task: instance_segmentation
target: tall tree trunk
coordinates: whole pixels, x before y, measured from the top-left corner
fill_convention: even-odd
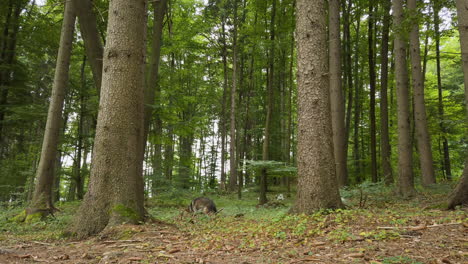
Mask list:
[[[441,138],[443,146],[443,167],[447,180],[451,180],[451,166],[449,150],[448,145],[448,141],[446,136],[447,130],[444,120],[445,116],[444,111],[443,101],[442,86],[441,72],[440,59],[440,32],[439,28],[440,20],[439,15],[440,7],[438,1],[433,1],[434,21],[435,42],[436,56],[437,76],[438,98],[438,104],[439,124],[441,131]]]
[[[72,2],[67,2],[65,6],[64,16],[61,33],[60,44],[57,59],[56,68],[52,90],[51,101],[49,107],[39,166],[36,175],[37,180],[32,200],[27,212],[28,215],[34,215],[38,213],[43,216],[50,214],[55,210],[52,199],[52,191],[54,179],[55,166],[62,116],[62,112],[66,89],[69,78],[69,69],[73,40],[75,20],[74,6]]]
[[[232,45],[233,53],[233,67],[232,78],[231,97],[230,126],[230,167],[229,190],[232,192],[236,190],[237,180],[237,165],[236,142],[236,100],[237,78],[237,66],[238,68],[237,57],[238,50],[237,43],[237,26],[238,22],[237,13],[237,0],[233,0],[234,9],[233,42],[233,47]]]
[[[457,13],[458,17],[458,25],[460,37],[460,43],[462,54],[462,63],[464,75],[465,99],[465,103],[466,117],[468,120],[468,5],[466,1],[460,0],[456,0]],[[468,204],[468,155],[463,166],[465,166],[462,175],[458,184],[454,191],[451,194],[449,198],[448,209],[454,209],[456,205]]]
[[[103,46],[99,35],[99,31],[97,27],[97,23],[96,16],[93,11],[92,4],[93,6],[92,0],[73,0],[79,22],[81,35],[84,42],[86,55],[90,64],[93,75],[95,85],[97,89],[99,95],[101,86],[102,74],[103,52]]]
[[[220,189],[225,191],[226,187],[226,180],[225,165],[226,129],[226,108],[227,94],[228,78],[227,55],[227,47],[226,38],[225,21],[226,19],[224,15],[222,18],[222,34],[221,38],[222,42],[222,50],[223,72],[223,91],[221,109],[220,125],[221,143],[221,170]]]
[[[370,95],[370,109],[369,113],[370,117],[370,121],[371,159],[371,176],[372,182],[377,182],[378,178],[377,171],[377,156],[376,133],[376,126],[375,103],[376,77],[375,62],[375,54],[374,50],[375,46],[374,39],[375,14],[374,7],[374,1],[369,1],[369,7],[368,30],[368,51],[369,73]]]
[[[393,176],[391,164],[391,154],[389,134],[388,107],[388,61],[389,39],[389,31],[391,15],[390,16],[391,0],[384,0],[384,13],[382,33],[381,60],[381,82],[380,103],[381,145],[381,157],[382,175],[385,183],[389,185],[393,183]]]
[[[433,164],[433,160],[429,134],[428,129],[424,96],[424,83],[421,66],[420,46],[419,35],[419,24],[417,19],[413,21],[410,36],[410,50],[412,70],[411,71],[412,77],[414,105],[414,115],[416,131],[416,135],[418,147],[422,178],[422,184],[426,186],[436,182]],[[416,15],[417,11],[416,0],[408,0],[408,8],[411,13]]]
[[[272,117],[274,89],[273,85],[274,79],[274,61],[275,47],[274,43],[275,39],[275,24],[276,10],[277,0],[273,0],[271,15],[270,26],[270,43],[268,58],[268,64],[267,95],[267,106],[264,135],[264,138],[262,150],[262,160],[266,161],[269,160],[269,154],[270,134]],[[262,168],[260,178],[260,183],[259,204],[262,205],[268,202],[266,194],[267,190],[267,168]]]
[[[341,79],[342,75],[341,66],[341,52],[340,29],[340,7],[339,0],[329,0],[329,46],[330,88],[331,110],[333,134],[334,154],[337,178],[340,186],[346,186],[348,177],[347,172],[347,158],[345,138],[345,115],[344,102]]]
[[[354,48],[355,52],[354,59],[355,57],[354,64],[353,75],[355,76],[354,87],[355,85],[354,92],[355,92],[354,97],[354,118],[353,141],[353,155],[355,171],[356,178],[356,182],[359,183],[362,181],[362,166],[360,150],[359,145],[359,141],[360,137],[359,134],[361,118],[361,94],[360,96],[361,88],[361,81],[359,77],[359,60],[360,54],[359,49],[360,29],[361,13],[359,9],[358,9],[356,14],[357,18],[355,19],[357,22],[356,29],[355,46]]]
[[[401,196],[408,197],[413,196],[415,192],[414,185],[412,162],[412,146],[410,132],[410,121],[409,98],[408,75],[407,69],[406,54],[407,49],[405,39],[404,32],[400,29],[404,19],[403,4],[403,0],[393,0],[393,23],[396,30],[394,43],[395,65],[395,74],[397,93],[398,117],[398,191]]]
[[[352,51],[351,43],[350,24],[350,13],[352,1],[348,1],[348,5],[346,5],[346,1],[342,1],[343,17],[343,25],[344,31],[343,35],[344,43],[344,74],[343,76],[346,84],[345,86],[347,90],[347,103],[347,107],[345,121],[345,153],[348,154],[349,144],[349,138],[350,134],[351,120],[353,105],[354,98],[353,97],[353,85],[352,62],[352,57],[351,59]]]
[[[151,105],[155,104],[158,111],[154,116],[155,134],[156,141],[155,145],[154,156],[152,161],[153,169],[152,184],[151,191],[153,195],[156,193],[157,181],[162,178],[162,146],[161,142],[162,134],[162,122],[161,115],[159,111],[161,103],[161,89],[158,83],[159,62],[160,61],[163,24],[163,20],[167,7],[167,0],[161,0],[153,3],[153,8],[154,20],[151,51],[149,70],[147,78],[147,82],[145,88],[145,102],[144,125],[144,145],[146,144],[150,123],[152,117],[153,109]]]
[[[298,51],[298,135],[298,176],[297,199],[291,211],[295,213],[313,213],[316,209],[327,208],[338,208],[342,206],[338,188],[338,181],[336,177],[333,153],[333,143],[330,107],[328,69],[326,17],[325,0],[297,0],[297,24],[296,28]]]
[[[137,223],[145,219],[144,199],[143,195],[144,189],[142,176],[143,156],[140,155],[143,135],[144,93],[144,68],[147,1],[140,1],[115,0],[110,2],[106,45],[104,54],[102,86],[100,105],[93,155],[93,163],[88,191],[75,217],[71,231],[81,238],[100,232],[107,226],[117,225],[124,222]]]

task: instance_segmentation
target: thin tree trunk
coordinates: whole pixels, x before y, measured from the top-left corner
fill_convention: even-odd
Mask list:
[[[145,102],[144,125],[144,138],[143,142],[146,143],[151,119],[153,115],[153,108],[151,105],[156,104],[156,109],[160,109],[161,101],[161,89],[158,83],[159,61],[160,63],[163,24],[163,20],[167,7],[167,0],[161,0],[153,3],[153,8],[154,20],[151,51],[152,51],[150,58],[149,70],[147,78],[147,82],[145,88]],[[156,140],[155,145],[154,156],[152,160],[153,169],[152,184],[151,191],[154,196],[156,194],[157,180],[162,178],[162,146],[161,142],[162,134],[162,119],[159,111],[154,115],[155,135]]]
[[[344,61],[344,73],[346,85],[347,93],[347,105],[345,124],[345,134],[346,132],[345,141],[345,153],[348,153],[349,145],[349,140],[351,128],[351,119],[353,107],[353,103],[354,99],[353,96],[353,84],[352,61],[351,57],[352,53],[351,41],[350,26],[350,13],[352,1],[348,1],[348,5],[346,7],[346,1],[342,1],[343,9],[343,16],[344,20],[343,24],[344,32],[344,48],[345,52]]]
[[[441,136],[443,147],[443,159],[444,169],[447,180],[451,180],[452,177],[451,172],[451,166],[449,150],[447,136],[446,138],[447,130],[444,121],[445,116],[444,111],[443,101],[442,86],[441,72],[440,59],[440,34],[439,25],[440,21],[439,14],[440,8],[438,3],[435,0],[433,4],[434,14],[434,23],[436,56],[437,76],[438,98],[438,104],[439,124],[441,131]]]
[[[221,142],[221,170],[220,189],[225,191],[226,187],[225,159],[226,133],[226,112],[227,90],[228,83],[227,52],[226,34],[225,27],[225,18],[223,15],[222,20],[222,37],[221,35],[222,43],[222,50],[223,72],[223,92],[221,108],[220,126]]]
[[[384,13],[382,35],[381,58],[381,77],[380,108],[381,138],[381,164],[384,181],[388,186],[394,182],[391,164],[391,154],[389,134],[388,107],[388,61],[389,39],[389,30],[391,15],[390,16],[391,0],[384,0]]]
[[[371,159],[371,176],[372,182],[377,182],[378,178],[377,171],[377,156],[376,133],[376,125],[375,102],[376,78],[374,47],[375,49],[374,38],[375,15],[374,6],[374,1],[369,1],[369,7],[368,30],[368,51],[369,73],[370,95],[370,109],[369,113],[370,117],[370,121]]]
[[[55,209],[53,205],[52,196],[52,189],[54,180],[55,162],[59,141],[59,137],[62,118],[62,112],[66,90],[69,78],[69,69],[73,40],[75,20],[74,6],[72,2],[66,2],[61,34],[60,43],[57,59],[56,68],[52,90],[51,101],[49,107],[45,132],[43,141],[40,161],[36,176],[37,180],[32,200],[27,212],[28,215],[34,215],[38,213],[43,216],[53,213]]]
[[[407,69],[406,54],[407,49],[405,39],[401,30],[397,30],[395,33],[394,47],[395,61],[395,73],[397,93],[398,117],[398,190],[399,194],[405,197],[413,196],[415,192],[414,185],[412,162],[412,147],[410,131],[410,121],[409,98],[408,75]],[[403,5],[403,0],[393,0],[393,23],[395,28],[401,28],[404,18]]]
[[[92,5],[92,0],[73,0],[76,11],[79,21],[81,35],[84,42],[86,55],[90,64],[93,75],[95,85],[99,96],[100,92],[102,75],[103,51],[103,46],[99,35],[99,31],[97,27],[97,21],[96,16],[93,11]]]
[[[229,189],[231,192],[235,191],[237,183],[237,165],[236,142],[236,100],[237,78],[237,66],[238,68],[237,57],[238,50],[237,43],[237,25],[238,21],[237,14],[237,0],[233,0],[234,10],[233,41],[233,47],[232,45],[233,53],[233,68],[232,77],[231,98],[230,127],[230,168]]]
[[[267,106],[265,126],[264,134],[264,138],[262,150],[262,160],[266,161],[269,160],[269,151],[271,123],[273,106],[274,86],[273,88],[274,76],[274,60],[275,48],[274,44],[275,38],[275,24],[276,8],[277,0],[273,0],[273,4],[271,13],[270,28],[270,45],[268,57],[269,64],[268,69],[267,92]],[[267,190],[267,168],[262,168],[260,178],[260,183],[259,204],[262,205],[268,202],[266,194]]]
[[[431,141],[428,129],[424,93],[424,82],[422,74],[419,35],[419,24],[417,20],[413,20],[410,36],[410,50],[412,70],[411,71],[412,76],[414,107],[414,115],[416,131],[416,135],[418,147],[422,178],[422,184],[426,186],[436,182],[434,170],[432,153],[430,141]],[[416,0],[408,0],[408,9],[412,14],[416,14],[417,11]]]
[[[354,87],[355,85],[354,92],[355,92],[354,97],[354,118],[353,151],[354,166],[355,168],[356,182],[359,183],[363,180],[361,175],[362,171],[360,150],[359,145],[359,141],[360,137],[359,134],[361,118],[361,101],[360,97],[361,85],[359,75],[359,60],[360,54],[359,50],[360,28],[361,13],[359,9],[356,14],[357,18],[355,20],[357,21],[356,30],[355,46],[354,48],[355,52],[354,68],[353,76],[354,74]]]
[[[333,134],[334,154],[337,178],[341,187],[347,185],[347,155],[346,151],[345,116],[344,102],[341,79],[342,75],[341,66],[341,52],[340,29],[340,7],[339,0],[329,0],[329,47],[330,87],[331,109]]]

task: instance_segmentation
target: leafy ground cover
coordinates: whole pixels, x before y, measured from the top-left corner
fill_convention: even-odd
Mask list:
[[[79,242],[63,236],[79,203],[66,203],[59,205],[61,211],[45,221],[27,225],[8,221],[22,208],[11,208],[0,213],[0,263],[215,263],[413,263],[468,263],[468,230],[467,207],[448,212],[444,207],[448,186],[438,186],[428,190],[420,190],[418,197],[406,201],[396,199],[390,190],[378,185],[369,184],[357,189],[343,190],[342,194],[347,205],[346,209],[331,211],[319,211],[312,215],[289,215],[288,210],[292,203],[291,197],[281,201],[274,200],[274,193],[270,194],[271,203],[264,207],[257,207],[256,192],[245,192],[241,201],[234,195],[208,194],[222,211],[214,217],[199,215],[193,216],[180,213],[196,194],[168,192],[147,201],[149,211],[156,220],[140,225],[124,225],[106,230],[99,235]]]

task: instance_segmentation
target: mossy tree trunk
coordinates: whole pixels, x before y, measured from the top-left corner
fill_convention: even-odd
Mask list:
[[[329,208],[338,208],[342,207],[335,170],[330,105],[329,79],[328,72],[327,31],[326,7],[325,0],[297,0],[297,22],[296,27],[298,51],[298,148],[298,175],[297,198],[291,212],[312,214],[316,209]]]
[[[43,217],[54,212],[55,209],[53,205],[52,190],[54,183],[54,179],[56,159],[58,148],[60,130],[62,118],[62,110],[64,103],[65,94],[69,79],[69,69],[73,40],[75,20],[74,6],[72,2],[66,2],[65,7],[64,16],[61,33],[60,42],[52,91],[51,100],[49,107],[40,160],[36,176],[36,182],[32,200],[26,212],[26,221],[28,221],[30,215],[40,214]]]
[[[142,171],[143,158],[140,152],[143,136],[145,46],[147,1],[110,0],[106,44],[104,55],[101,97],[98,117],[89,187],[82,204],[74,219],[71,231],[80,238],[95,234],[110,226],[121,224],[125,222],[136,223],[145,220]]]

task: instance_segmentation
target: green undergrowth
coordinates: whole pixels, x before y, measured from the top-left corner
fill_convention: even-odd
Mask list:
[[[345,243],[349,241],[379,241],[399,239],[408,227],[424,225],[444,224],[467,221],[466,211],[461,209],[448,212],[443,206],[452,186],[445,184],[438,185],[425,189],[418,189],[418,195],[411,200],[398,199],[392,189],[382,184],[367,183],[340,191],[347,208],[336,210],[320,210],[311,215],[292,215],[287,213],[293,204],[294,195],[288,198],[286,194],[279,189],[272,188],[268,194],[270,202],[264,206],[258,206],[257,193],[254,189],[242,192],[242,199],[238,199],[237,194],[231,194],[212,192],[203,193],[174,190],[163,192],[146,200],[146,209],[155,219],[175,225],[180,231],[192,235],[191,246],[201,248],[209,248],[215,245],[222,245],[231,241],[237,248],[266,248],[283,243],[302,244],[306,245],[315,241],[324,241],[328,243]],[[0,241],[21,241],[34,240],[38,241],[64,239],[61,235],[69,226],[73,217],[79,206],[79,201],[55,204],[60,211],[42,221],[28,224],[15,222],[11,220],[25,208],[15,207],[0,210]],[[182,213],[191,200],[200,196],[212,198],[220,212],[214,216],[198,215],[193,216],[187,213]],[[276,200],[275,196],[282,193],[286,200]],[[385,263],[393,263],[389,258]],[[380,227],[392,227],[384,230]]]

